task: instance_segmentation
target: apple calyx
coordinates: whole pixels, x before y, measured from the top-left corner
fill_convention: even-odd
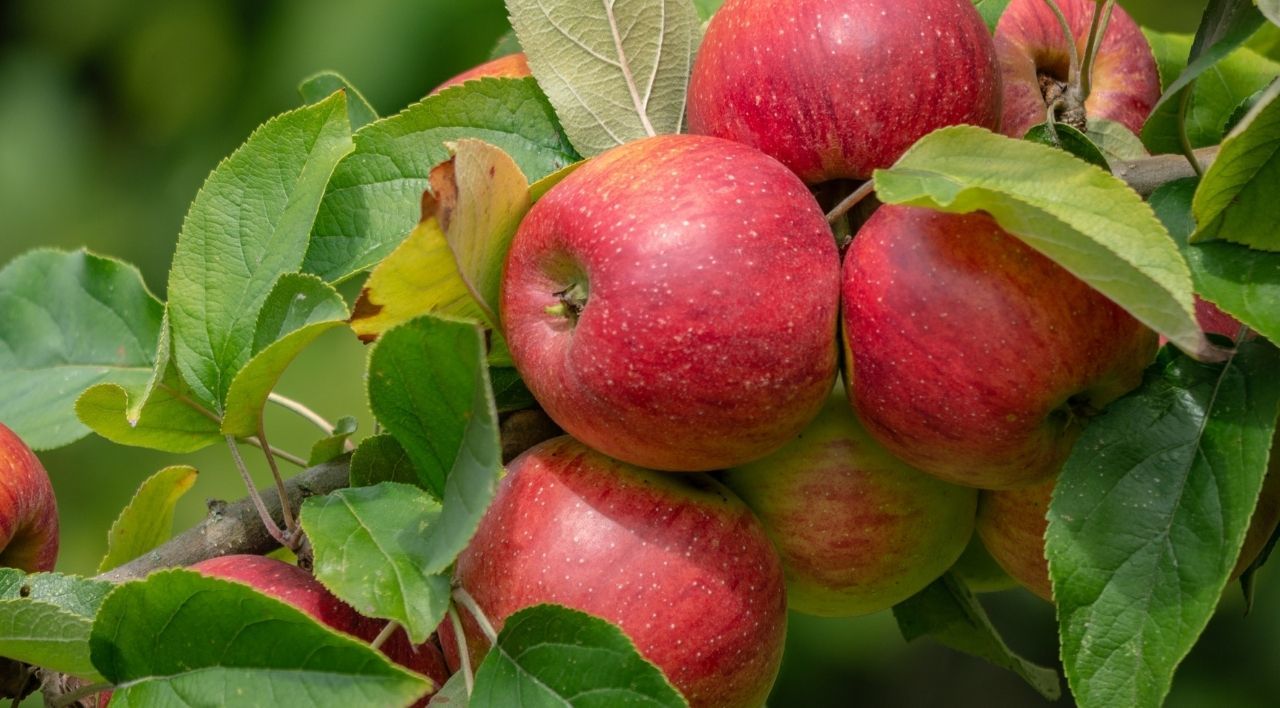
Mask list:
[[[1047,122],[1052,123],[1056,122],[1065,124],[1084,132],[1087,127],[1087,115],[1083,96],[1077,87],[1059,79],[1041,70],[1037,75],[1039,80],[1039,87],[1047,108]]]
[[[575,325],[588,300],[589,294],[587,283],[580,281],[575,281],[567,287],[554,293],[558,300],[558,304],[546,307],[545,311],[548,315],[565,318]]]

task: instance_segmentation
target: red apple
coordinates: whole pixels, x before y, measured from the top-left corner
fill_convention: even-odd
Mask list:
[[[53,571],[59,548],[59,523],[55,495],[47,473],[34,453],[11,429],[0,423],[0,567],[13,567],[29,572]]]
[[[566,436],[542,443],[513,461],[471,544],[458,559],[454,579],[469,592],[497,628],[516,610],[542,603],[557,603],[615,622],[694,706],[760,706],[766,699],[780,666],[786,627],[786,601],[781,563],[763,529],[744,503],[717,481],[702,475],[671,475],[648,471],[606,457]],[[473,667],[481,660],[486,644],[469,615],[464,615]]]
[[[996,129],[1000,114],[999,74],[989,31],[970,0],[728,0],[711,20],[693,66],[688,97],[689,132],[732,139],[751,145],[775,157],[810,184],[841,178],[866,180],[874,169],[891,165],[915,140],[938,128],[963,122]]]
[[[950,482],[999,490],[1032,483],[1055,473],[1068,454],[1083,424],[1081,420],[1138,385],[1156,350],[1157,336],[1097,291],[1000,228],[990,216],[981,213],[954,215],[914,207],[886,206],[878,210],[855,237],[845,261],[843,296],[844,338],[852,403],[872,434],[895,455],[923,470]]]
[[[524,52],[519,52],[486,62],[456,75],[448,79],[431,91],[431,96],[443,90],[466,82],[466,81],[488,77],[503,78],[521,78],[531,76]]]
[[[1069,83],[1070,45],[1058,20],[1044,0],[1013,0],[1002,15],[995,32],[995,45],[1003,81],[1003,133],[1020,139],[1032,126],[1046,122],[1047,110],[1044,88],[1049,85],[1052,91],[1060,91]],[[1138,134],[1161,94],[1159,74],[1150,46],[1136,23],[1117,4],[1098,50],[1091,75],[1091,90],[1084,105],[1087,117],[1116,121]],[[1057,0],[1075,39],[1078,55],[1083,62],[1096,2],[1092,0]]]
[[[814,615],[837,616],[867,614],[886,609],[915,594],[946,571],[960,556],[972,534],[978,492],[949,484],[916,470],[888,453],[870,437],[851,411],[844,392],[838,388],[816,420],[798,438],[766,458],[728,471],[721,480],[738,494],[757,515],[781,555],[786,576],[789,608]]]
[[[504,270],[501,313],[512,358],[535,398],[566,432],[610,456],[648,468],[676,471],[717,470],[764,456],[795,436],[818,412],[835,378],[839,263],[834,238],[817,203],[802,183],[780,163],[745,145],[708,137],[668,135],[628,143],[594,158],[550,190],[527,214],[516,233]]]
[[[240,582],[303,611],[331,628],[369,642],[376,638],[387,621],[363,617],[351,607],[336,597],[309,573],[296,566],[268,557],[252,555],[231,555],[206,560],[192,565],[190,569],[207,576]],[[382,651],[395,662],[432,680],[437,688],[448,679],[449,673],[440,650],[432,639],[414,648],[404,631],[400,630],[391,636],[382,647]]]

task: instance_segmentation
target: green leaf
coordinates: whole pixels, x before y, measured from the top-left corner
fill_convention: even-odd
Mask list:
[[[381,434],[368,437],[360,443],[353,454],[349,467],[349,479],[351,487],[371,486],[383,482],[393,482],[420,485],[416,470],[404,449],[391,434]]]
[[[347,451],[347,443],[351,436],[355,434],[358,428],[358,421],[353,416],[344,416],[335,423],[332,433],[313,444],[308,460],[308,466],[315,466],[338,458]]]
[[[1270,61],[1247,49],[1237,49],[1204,71],[1196,82],[1186,120],[1188,138],[1194,148],[1219,144],[1223,138],[1223,127],[1231,114],[1241,102],[1268,85],[1280,70],[1280,64]],[[1182,151],[1178,129],[1178,115],[1179,101],[1166,101],[1152,113],[1142,130],[1142,140],[1153,154],[1178,153]],[[1193,39],[1188,36],[1144,31],[1156,57],[1163,83],[1167,86],[1182,73]]]
[[[108,534],[108,550],[97,571],[102,573],[135,559],[159,546],[171,537],[175,504],[196,483],[197,469],[186,465],[175,465],[163,469],[143,482],[138,491],[113,524]]]
[[[501,35],[492,48],[489,56],[490,60],[496,59],[518,53],[522,51],[514,30],[508,30]]]
[[[618,0],[608,3],[586,0],[549,3],[538,0],[506,0],[511,22],[527,55],[530,69],[545,91],[574,147],[584,156],[594,155],[618,145],[647,135],[682,133],[688,77],[701,32],[698,16],[689,0]]]
[[[430,529],[438,524],[442,507],[419,488],[403,484],[383,483],[376,486],[342,489],[322,497],[311,497],[302,505],[301,524],[314,549],[314,574],[331,591],[363,615],[396,621],[403,626],[414,644],[424,643],[444,618],[450,602],[450,577],[441,573],[452,563],[453,557],[442,562],[431,556]]]
[[[105,582],[50,573],[26,575],[19,570],[0,568],[0,655],[13,659],[91,680],[100,679],[90,660],[89,639],[94,614],[112,586]]]
[[[75,399],[93,384],[108,383],[141,387],[150,379],[164,308],[147,289],[137,268],[81,250],[72,253],[38,249],[18,257],[0,269],[0,419],[30,446],[38,450],[67,445],[89,432],[75,417]]]
[[[521,706],[571,706],[578,708],[618,706],[687,706],[685,701],[658,668],[643,658],[629,638],[612,624],[587,614],[555,605],[540,605],[518,611],[506,620],[497,642],[477,669],[470,704],[471,708],[512,706],[512,698],[518,696]]]
[[[1276,207],[1276,196],[1280,191],[1280,81],[1276,81],[1240,123],[1235,132],[1224,142],[1217,158],[1205,174],[1192,204],[1198,228],[1190,239],[1191,243],[1220,239],[1271,252],[1280,251],[1280,211]]]
[[[345,323],[348,316],[347,306],[341,297],[331,286],[312,275],[293,273],[281,276],[262,305],[252,339],[252,358],[235,375],[226,397],[226,405],[221,427],[223,434],[243,437],[257,435],[261,424],[263,407],[283,372],[298,354],[324,333]]]
[[[1099,147],[1093,144],[1087,135],[1070,125],[1059,123],[1051,127],[1047,124],[1038,124],[1028,130],[1023,139],[1036,143],[1058,148],[1076,157],[1101,168],[1109,170],[1109,163]]]
[[[187,570],[166,570],[116,588],[102,604],[91,637],[92,661],[106,679],[117,686],[111,700],[112,706],[256,705],[280,702],[340,708],[356,705],[409,705],[429,689],[428,682],[391,664],[383,655],[357,640],[324,627],[298,609],[261,594],[243,584],[206,577]]]
[[[700,20],[706,22],[710,20],[723,4],[724,0],[693,0],[693,4]]]
[[[217,417],[211,412],[194,402],[189,391],[179,378],[176,369],[170,364],[165,373],[165,379],[148,391],[132,391],[116,384],[99,384],[85,391],[75,402],[75,411],[81,422],[102,437],[117,444],[148,448],[173,453],[190,453],[224,441]],[[140,402],[142,407],[134,421],[129,417]]]
[[[1188,86],[1206,71],[1244,43],[1263,24],[1263,17],[1250,0],[1210,0],[1191,46],[1186,66],[1174,81],[1165,87],[1164,92],[1153,110],[1153,114],[1161,109],[1163,105],[1171,102]]]
[[[1198,293],[1235,318],[1274,342],[1280,342],[1280,310],[1274,303],[1280,302],[1280,254],[1256,251],[1240,245],[1220,241],[1191,245],[1187,240],[1195,225],[1191,212],[1192,197],[1196,189],[1196,179],[1187,179],[1164,185],[1151,196],[1150,203],[1171,233],[1190,266]]]
[[[304,269],[329,281],[339,281],[375,265],[393,251],[420,220],[422,198],[431,169],[450,156],[444,143],[469,137],[482,140],[507,152],[530,179],[537,179],[579,159],[561,129],[551,107],[533,79],[486,78],[454,87],[423,99],[397,115],[367,125],[355,135],[355,151],[340,164],[334,174],[317,216]]]
[[[1046,551],[1059,617],[1064,665],[1073,693],[1081,705],[1158,706],[1167,695],[1176,666],[1185,657],[1211,617],[1234,566],[1259,495],[1280,407],[1280,350],[1263,340],[1242,343],[1225,364],[1206,366],[1166,347],[1138,390],[1115,403],[1088,425],[1060,474],[1049,509]]]
[[[971,0],[993,33],[1000,19],[1011,0]]]
[[[175,363],[199,401],[222,413],[233,378],[252,357],[258,313],[280,275],[300,269],[312,224],[324,190],[338,161],[352,149],[344,94],[338,93],[324,101],[277,116],[255,130],[246,142],[212,172],[189,209],[180,234],[169,280],[169,316],[171,320]]]
[[[1118,162],[1143,158],[1149,155],[1140,138],[1121,123],[1101,118],[1089,118],[1086,133],[1090,141],[1103,153],[1110,165]]]
[[[449,678],[432,697],[428,705],[435,708],[446,706],[450,708],[469,708],[470,699],[467,690],[466,678],[463,672],[459,671],[452,674]]]
[[[493,389],[496,408],[500,412],[509,412],[533,407],[537,402],[514,367],[506,367],[490,366],[490,378]]]
[[[877,196],[883,202],[921,206],[956,213],[987,211],[1006,229],[1120,305],[1139,320],[1193,354],[1212,358],[1212,348],[1195,321],[1191,281],[1187,266],[1149,206],[1125,184],[1103,170],[1051,148],[1001,136],[974,126],[957,126],[938,130],[917,142],[892,168],[874,172]]]
[[[1060,678],[1057,671],[1037,665],[1019,656],[1008,647],[992,625],[985,611],[964,582],[952,573],[947,573],[913,596],[894,607],[893,612],[904,639],[909,642],[922,637],[928,636],[951,648],[978,657],[1018,675],[1047,700],[1056,701],[1060,696]]]
[[[380,422],[402,445],[415,466],[420,485],[444,502],[440,521],[427,531],[431,557],[447,564],[465,548],[494,495],[502,470],[497,416],[485,362],[483,330],[475,324],[425,316],[394,329],[383,336],[370,356],[368,387],[371,409]]]
[[[306,103],[317,103],[338,91],[345,92],[347,100],[348,119],[352,130],[357,130],[367,124],[377,120],[380,117],[361,92],[352,85],[345,77],[334,71],[321,71],[303,80],[298,87],[299,92]]]

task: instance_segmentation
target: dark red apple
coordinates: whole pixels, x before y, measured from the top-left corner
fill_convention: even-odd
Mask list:
[[[1062,92],[1069,85],[1070,45],[1055,15],[1043,0],[1013,0],[1002,15],[995,32],[995,45],[1003,81],[1003,133],[1020,139],[1032,126],[1045,122],[1047,115],[1045,91]],[[1161,94],[1161,83],[1152,50],[1137,24],[1118,4],[1114,9],[1096,57],[1091,74],[1091,90],[1084,104],[1086,116],[1116,121],[1135,133],[1139,132]],[[1078,55],[1083,61],[1096,3],[1092,0],[1057,0],[1075,39]]]
[[[992,218],[984,214],[952,215],[915,207],[885,206],[876,212],[855,237],[844,264],[844,338],[852,403],[871,433],[894,454],[922,470],[951,482],[984,488],[1005,489],[1029,484],[1055,473],[1074,444],[1084,419],[1138,385],[1157,348],[1157,336],[1097,291],[1000,228]]]
[[[369,642],[376,638],[386,624],[385,620],[366,618],[331,593],[309,573],[296,566],[268,557],[253,555],[231,555],[206,560],[192,565],[191,569],[207,576],[240,582],[303,611],[331,628]],[[404,631],[400,630],[391,636],[380,649],[393,661],[432,680],[437,688],[448,679],[449,673],[438,645],[432,639],[414,648]]]
[[[29,572],[53,571],[59,548],[59,521],[55,495],[46,471],[31,449],[8,427],[0,422],[0,567],[13,567]]]
[[[978,492],[949,484],[917,470],[889,454],[869,435],[851,411],[843,390],[836,390],[817,419],[794,440],[768,457],[728,471],[721,477],[755,512],[780,553],[787,580],[789,608],[814,615],[835,616],[867,614],[886,609],[915,594],[950,568],[960,556],[972,534]]]
[[[688,97],[689,132],[731,139],[751,145],[775,157],[810,184],[836,179],[868,179],[875,168],[887,167],[921,136],[947,125],[968,123],[996,129],[1000,115],[999,74],[989,31],[970,0],[728,0],[711,20],[693,66]]]
[[[717,470],[764,456],[795,436],[818,413],[836,375],[839,262],[834,238],[815,200],[802,183],[778,162],[745,145],[709,137],[667,135],[628,143],[596,157],[563,180],[536,203],[520,225],[505,266],[500,313],[514,363],[542,407],[565,431],[607,455],[648,468],[675,471]]]
[[[473,80],[487,77],[500,78],[521,78],[531,76],[524,52],[519,52],[513,54],[497,58],[474,67],[458,74],[448,79],[431,91],[432,95],[451,87]]]
[[[721,484],[704,475],[672,475],[648,471],[610,459],[565,436],[535,446],[512,463],[471,544],[457,560],[455,579],[469,592],[497,628],[519,608],[554,602],[615,622],[695,707],[761,706],[767,696],[780,666],[786,627],[786,601],[781,563],[762,527],[743,502]],[[474,667],[487,649],[484,640],[467,614],[467,639]]]

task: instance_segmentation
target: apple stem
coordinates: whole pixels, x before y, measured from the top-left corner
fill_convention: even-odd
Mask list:
[[[544,311],[549,315],[569,319],[572,323],[576,323],[588,300],[589,295],[586,283],[579,281],[575,281],[567,287],[553,294],[559,299],[557,304],[546,307]]]
[[[380,649],[389,639],[401,626],[397,621],[391,620],[385,626],[370,644],[371,648],[376,649]]]
[[[826,216],[828,222],[833,224],[843,217],[854,207],[874,192],[874,180],[868,180],[861,185],[849,195],[836,205]]]
[[[1204,177],[1204,168],[1199,161],[1189,137],[1186,124],[1186,119],[1194,89],[1195,80],[1182,89],[1179,101],[1177,120],[1179,141],[1183,153],[1198,177]]]
[[[252,478],[238,450],[235,437],[228,434],[225,438],[236,466],[248,491],[251,500],[261,520],[269,535],[278,543],[283,546],[289,545],[285,535],[271,516],[256,489]]]
[[[1080,67],[1080,60],[1074,35],[1065,15],[1055,0],[1043,0],[1056,17],[1066,39],[1067,39],[1070,59],[1070,64],[1067,81],[1071,84],[1075,84]]]
[[[473,617],[491,644],[497,644],[497,632],[485,614],[471,595],[459,585],[454,587],[453,594],[454,599],[466,609]]]
[[[291,542],[287,544],[290,550],[296,550],[298,537],[297,526],[288,498],[287,492],[275,458],[269,451],[264,424],[260,420],[257,438],[264,443],[264,451],[268,466],[272,475],[281,505],[282,513],[285,524],[285,533]]]
[[[1094,64],[1102,43],[1102,39],[1109,24],[1114,8],[1114,0],[1095,0],[1095,11],[1092,19],[1089,37],[1086,46],[1086,50],[1077,85],[1081,102],[1085,101],[1091,93],[1091,75]]]
[[[449,617],[454,634],[460,661],[460,669],[463,673],[465,686],[468,697],[473,693],[474,679],[470,662],[469,651],[460,617],[457,612],[456,607],[451,604],[448,610]]]

